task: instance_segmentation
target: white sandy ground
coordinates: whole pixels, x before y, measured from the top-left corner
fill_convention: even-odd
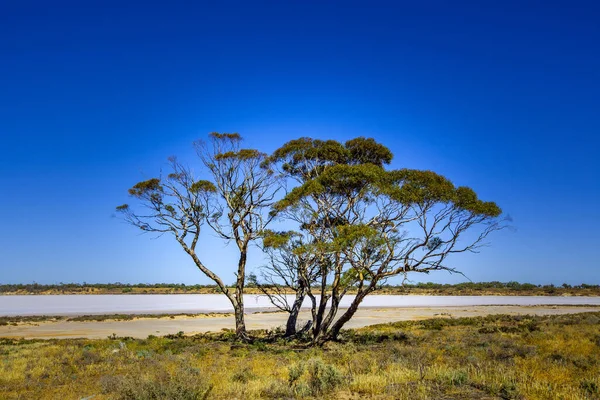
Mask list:
[[[16,326],[0,326],[0,337],[22,338],[105,338],[113,334],[138,338],[145,338],[149,335],[161,336],[182,331],[187,334],[216,331],[226,328],[234,329],[235,325],[233,316],[220,316],[178,317],[171,318],[140,318],[129,321],[77,322],[59,321],[55,322],[27,323]],[[520,314],[543,315],[550,315],[599,311],[599,307],[543,306],[460,306],[393,308],[361,308],[347,324],[345,328],[356,328],[376,324],[407,320],[417,320],[438,317],[460,317],[483,316],[491,314],[503,314],[516,315]],[[247,329],[266,329],[284,325],[287,317],[287,313],[255,313],[246,315]],[[308,320],[309,312],[302,312],[299,320]]]

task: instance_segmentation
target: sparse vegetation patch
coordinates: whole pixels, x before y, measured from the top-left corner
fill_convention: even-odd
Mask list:
[[[309,339],[284,339],[280,330],[250,332],[257,339],[251,343],[239,343],[233,330],[190,336],[176,333],[163,337],[150,336],[146,339],[123,338],[115,335],[103,340],[30,340],[0,339],[0,398],[73,399],[89,398],[98,399],[341,399],[364,398],[391,399],[485,399],[596,399],[600,394],[600,312],[553,316],[522,316],[494,315],[472,318],[443,318],[420,321],[405,321],[342,331],[340,341],[327,343],[322,348],[308,347]]]

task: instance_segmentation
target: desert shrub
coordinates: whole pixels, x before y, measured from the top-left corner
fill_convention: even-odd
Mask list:
[[[600,390],[597,383],[592,380],[586,379],[581,382],[580,386],[582,390],[583,391],[588,395],[592,396],[600,394]]]
[[[320,359],[312,359],[307,362],[308,379],[308,383],[312,393],[315,394],[324,394],[332,391],[342,383],[342,374],[334,365],[326,364]]]
[[[441,330],[445,327],[450,325],[452,323],[449,323],[447,319],[437,318],[435,319],[430,319],[421,321],[421,325],[423,329],[428,330]]]
[[[293,365],[288,368],[288,382],[291,387],[295,386],[298,382],[304,373],[305,369],[304,363],[298,363]]]
[[[479,329],[478,332],[483,334],[496,333],[498,332],[515,334],[524,333],[528,333],[541,330],[539,326],[535,321],[531,321],[523,324],[519,324],[515,326],[485,326]]]
[[[588,370],[593,368],[598,364],[598,360],[596,357],[592,356],[587,357],[583,356],[575,356],[571,358],[571,360],[572,364],[576,367],[582,370]]]
[[[515,383],[511,382],[507,383],[503,383],[500,389],[499,395],[502,399],[511,400],[515,400],[523,398],[520,394],[518,389]]]
[[[292,398],[294,397],[294,393],[290,386],[285,383],[285,381],[277,380],[272,382],[267,386],[262,388],[260,392],[261,397],[275,399],[281,399]]]
[[[304,396],[317,396],[332,392],[342,383],[343,377],[338,368],[333,365],[327,364],[319,358],[314,358],[304,362],[300,362],[289,367],[288,372],[288,381],[289,385],[297,395]],[[301,378],[306,374],[306,383],[301,382]]]
[[[258,340],[256,341],[250,345],[251,348],[257,351],[268,351],[269,349],[265,342],[260,340]]]
[[[99,363],[102,359],[97,353],[92,351],[88,348],[84,348],[79,358],[76,363],[79,365],[89,365]]]
[[[140,358],[151,358],[153,354],[154,353],[150,350],[144,349],[140,350],[139,350],[136,352],[136,356]]]
[[[185,333],[182,331],[180,331],[175,334],[170,334],[164,335],[164,338],[171,339],[182,339],[185,337]]]
[[[212,387],[205,381],[197,370],[189,368],[185,368],[174,373],[155,376],[140,376],[131,374],[124,376],[106,376],[102,378],[100,382],[103,393],[112,395],[115,399],[122,400],[201,400],[207,399],[211,391]]]
[[[246,383],[256,378],[256,375],[248,368],[246,367],[233,373],[231,379],[235,382]]]
[[[537,352],[537,348],[535,346],[527,345],[522,345],[508,339],[501,338],[497,338],[487,349],[488,356],[493,360],[502,361],[512,361],[516,357],[525,358],[533,355]]]
[[[462,386],[468,382],[468,375],[465,371],[461,370],[450,370],[443,373],[438,376],[438,381],[443,384],[453,386]]]
[[[357,344],[370,344],[381,343],[390,341],[401,342],[407,342],[410,338],[406,333],[401,331],[391,332],[371,332],[357,333],[348,331],[350,332],[345,332],[345,337],[347,340]]]

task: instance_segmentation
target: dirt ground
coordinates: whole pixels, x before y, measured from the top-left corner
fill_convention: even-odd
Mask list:
[[[54,321],[30,323],[21,323],[16,326],[0,326],[0,337],[47,338],[105,338],[111,335],[145,338],[149,335],[157,336],[176,333],[182,331],[186,334],[192,334],[234,328],[234,318],[230,316],[202,316],[196,317],[176,316],[159,318],[139,318],[128,321],[88,321],[84,322],[64,321]],[[468,317],[492,314],[514,314],[549,315],[597,311],[598,307],[546,306],[464,306],[462,307],[450,307],[372,308],[361,308],[346,326],[348,328],[355,328],[371,325],[406,320],[415,320],[439,317]],[[284,325],[287,317],[286,313],[255,313],[246,315],[247,329],[266,329]],[[309,320],[309,312],[302,312],[299,320]]]

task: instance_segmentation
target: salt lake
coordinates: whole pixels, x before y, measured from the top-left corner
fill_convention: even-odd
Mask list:
[[[225,295],[213,294],[172,294],[162,295],[154,294],[152,295],[14,295],[0,296],[0,316],[33,315],[74,315],[99,314],[186,313],[228,312],[233,310]],[[529,306],[540,305],[600,305],[600,297],[564,297],[542,296],[429,296],[407,295],[374,295],[366,297],[361,306],[375,308],[420,307],[486,306],[509,305]],[[246,295],[244,299],[246,311],[253,312],[273,308],[266,296]],[[354,296],[349,295],[342,300],[341,307],[349,306]],[[308,300],[304,305],[309,306]]]

